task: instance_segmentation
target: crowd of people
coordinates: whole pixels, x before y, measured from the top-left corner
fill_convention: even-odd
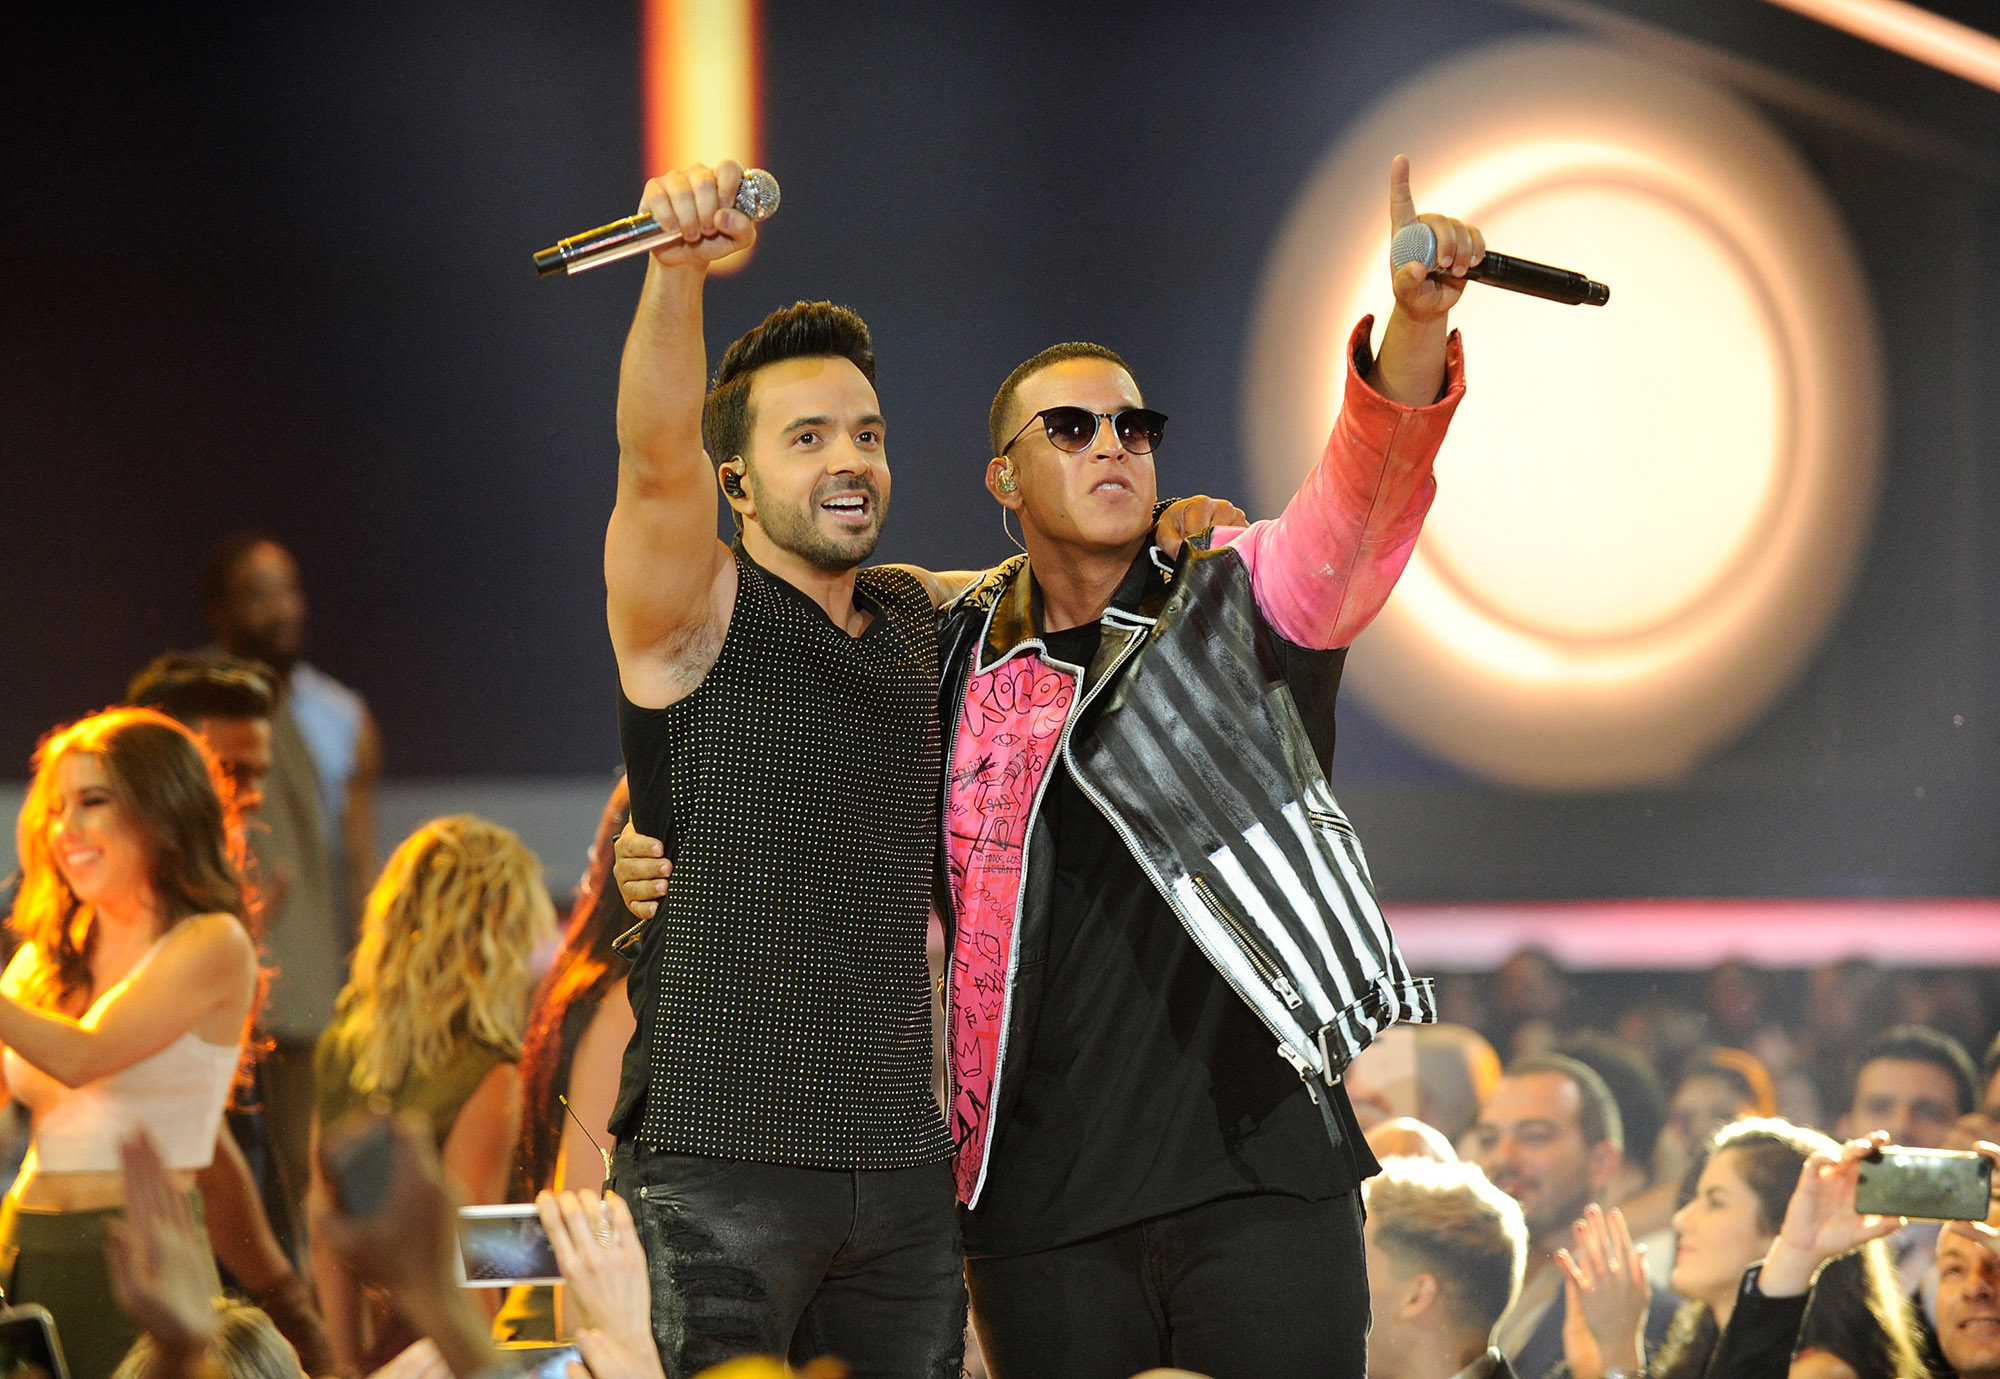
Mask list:
[[[1283,517],[1255,524],[1216,499],[1158,503],[1151,458],[1166,429],[1115,352],[1076,342],[1041,351],[1007,377],[991,409],[988,490],[1023,530],[1024,555],[988,573],[868,567],[889,490],[867,326],[828,302],[780,308],[706,371],[700,301],[706,266],[755,240],[730,163],[649,182],[647,211],[680,237],[653,255],[620,386],[621,473],[605,558],[626,764],[562,927],[538,861],[507,828],[463,814],[424,823],[373,874],[373,792],[382,746],[362,698],[303,660],[304,598],[292,557],[268,536],[224,540],[203,575],[214,646],[152,662],[114,706],[47,735],[23,807],[0,1016],[0,1072],[28,1127],[0,1230],[7,1300],[46,1307],[74,1374],[474,1378],[556,1363],[574,1379],[684,1379],[796,1363],[877,1375],[1103,1376],[1192,1359],[1217,1376],[1403,1379],[2000,1379],[2000,1208],[1945,1225],[1859,1212],[1855,1184],[1885,1144],[2000,1158],[2000,1040],[1975,975],[1888,976],[1853,961],[1794,977],[1725,963],[1696,994],[1668,982],[1608,1000],[1536,953],[1434,986],[1409,970],[1382,915],[1357,837],[1328,786],[1340,658],[1389,593],[1416,538],[1465,370],[1447,317],[1484,245],[1475,227],[1427,214],[1441,276],[1403,264],[1378,353],[1369,319],[1354,329],[1340,421]],[[458,1208],[532,1202],[562,1282],[463,1287]],[[1417,225],[1406,159],[1390,166],[1391,225]],[[735,548],[713,540],[718,490],[740,526]],[[925,970],[926,909],[943,921]]]
[[[610,796],[562,934],[537,861],[507,829],[464,815],[430,821],[397,848],[366,897],[346,984],[317,1043],[307,1207],[310,1270],[279,1241],[265,1203],[291,1199],[256,1093],[262,901],[242,824],[260,805],[274,702],[268,667],[214,652],[162,659],[135,683],[137,703],[81,719],[43,742],[21,818],[13,952],[0,993],[7,1085],[34,1128],[5,1210],[8,1300],[49,1306],[73,1373],[385,1374],[397,1379],[498,1364],[492,1345],[572,1342],[597,1376],[653,1374],[649,1283],[630,1212],[605,1187],[612,1102],[633,1021],[614,940],[632,921],[611,875],[612,843],[630,814],[623,781]],[[1905,1021],[1916,986],[1852,961],[1815,972],[1769,973],[1731,962],[1697,977],[1656,977],[1648,1001],[1608,1007],[1590,998],[1590,978],[1524,952],[1491,981],[1447,997],[1482,1023],[1396,1027],[1353,1063],[1347,1087],[1382,1170],[1365,1189],[1373,1379],[1589,1379],[1790,1373],[1796,1379],[2000,1374],[2000,1226],[1865,1221],[1852,1212],[1852,1177],[1871,1144],[1968,1149],[2000,1138],[2000,1039],[1981,1042],[1981,1063],[1949,1032]],[[564,1257],[565,1285],[482,1293],[456,1287],[451,1204],[537,1200]],[[392,1116],[395,1151],[380,1161],[387,1208],[353,1214],[324,1173],[324,1141]],[[1978,973],[1939,975],[1959,1032],[1987,1019]],[[1872,994],[1812,1019],[1787,1001],[1838,985]]]

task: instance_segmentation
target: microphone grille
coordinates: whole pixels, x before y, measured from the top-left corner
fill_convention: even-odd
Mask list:
[[[1406,226],[1391,237],[1390,256],[1392,272],[1413,261],[1421,262],[1427,271],[1435,267],[1437,238],[1431,228],[1419,221]]]
[[[759,168],[752,168],[745,172],[735,200],[736,208],[758,222],[769,217],[779,207],[780,191],[777,181],[769,172]]]

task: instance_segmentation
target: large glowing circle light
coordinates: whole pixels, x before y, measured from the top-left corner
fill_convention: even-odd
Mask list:
[[[1757,717],[1796,676],[1839,608],[1866,540],[1876,488],[1880,364],[1872,311],[1841,222],[1799,157],[1745,105],[1706,84],[1590,43],[1534,40],[1481,50],[1406,84],[1351,133],[1302,194],[1269,265],[1255,328],[1247,401],[1255,498],[1267,512],[1282,506],[1319,450],[1340,397],[1346,331],[1356,317],[1388,310],[1386,172],[1394,152],[1410,154],[1418,205],[1478,223],[1495,249],[1575,269],[1612,286],[1606,308],[1566,307],[1473,284],[1453,314],[1466,339],[1469,388],[1438,462],[1439,493],[1415,557],[1384,614],[1353,648],[1348,683],[1399,731],[1439,755],[1498,781],[1547,788],[1613,788],[1672,778]]]

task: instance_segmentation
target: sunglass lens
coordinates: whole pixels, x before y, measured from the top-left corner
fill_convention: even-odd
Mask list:
[[[1113,423],[1121,443],[1129,450],[1136,453],[1147,453],[1154,449],[1161,441],[1167,419],[1164,414],[1150,409],[1134,408],[1117,413]]]
[[[1078,452],[1088,447],[1094,438],[1097,417],[1083,408],[1065,406],[1050,409],[1044,413],[1045,431],[1052,444],[1067,452]]]

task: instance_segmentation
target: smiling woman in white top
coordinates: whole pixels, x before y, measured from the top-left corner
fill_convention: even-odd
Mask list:
[[[0,1261],[9,1260],[8,1302],[39,1302],[53,1311],[72,1372],[79,1379],[107,1376],[136,1336],[112,1300],[103,1251],[105,1225],[125,1202],[118,1145],[141,1127],[151,1135],[180,1186],[192,1195],[194,1173],[210,1161],[260,979],[249,931],[234,811],[196,740],[180,724],[149,710],[115,708],[56,731],[43,741],[17,829],[23,878],[11,923],[22,944],[0,978],[0,1073],[34,1118],[32,1148],[0,1215]]]

